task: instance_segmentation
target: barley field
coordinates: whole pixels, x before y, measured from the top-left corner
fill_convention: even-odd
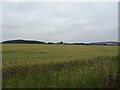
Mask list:
[[[92,45],[78,45],[50,44],[52,45],[46,44],[2,44],[2,59],[3,79],[3,88],[117,88],[119,87],[118,82],[118,53],[118,47],[116,46],[112,46]]]

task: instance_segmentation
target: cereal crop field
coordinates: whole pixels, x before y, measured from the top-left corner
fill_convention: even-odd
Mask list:
[[[118,78],[118,56],[117,58],[118,52],[118,47],[116,46],[112,46],[92,45],[73,45],[53,44],[6,44],[2,44],[2,61],[3,81],[3,88],[97,88],[111,88],[118,87],[118,82],[117,84]]]

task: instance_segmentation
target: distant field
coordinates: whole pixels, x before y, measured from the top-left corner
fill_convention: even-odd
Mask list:
[[[58,88],[62,87],[69,88],[67,87],[74,88],[82,88],[86,87],[90,88],[99,87],[116,87],[117,73],[117,62],[118,48],[117,46],[113,46],[87,45],[51,45],[31,44],[3,44],[2,46],[3,52],[2,50],[2,55],[3,75],[3,87],[6,88],[16,87],[17,88],[26,88],[24,87],[31,88],[43,88],[50,87],[54,88],[58,87]]]

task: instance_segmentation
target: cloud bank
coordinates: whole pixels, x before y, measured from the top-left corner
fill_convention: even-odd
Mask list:
[[[5,3],[4,1],[2,9],[2,16],[3,22],[2,20],[3,36],[3,42],[4,40],[17,39],[23,39],[45,41],[51,41],[56,42],[60,41],[69,42],[87,42],[106,41],[117,41],[118,39],[118,8],[117,3],[113,2],[105,3],[104,1],[103,3],[93,2],[87,3],[79,2],[72,3],[74,2],[62,2],[58,3],[52,2],[44,2],[46,3],[40,2],[9,2]]]

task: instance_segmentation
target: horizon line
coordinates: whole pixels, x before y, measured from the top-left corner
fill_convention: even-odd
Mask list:
[[[55,43],[60,42],[67,43],[91,43],[104,42],[120,42],[116,40],[112,40],[102,41],[97,41],[85,42],[75,41],[77,42],[65,42],[67,41],[64,42],[64,40],[56,41],[47,41],[41,40],[29,39],[7,39],[9,40],[4,40],[0,41],[0,43],[7,41],[18,40],[24,40],[29,41],[33,41],[46,42],[51,42]]]

